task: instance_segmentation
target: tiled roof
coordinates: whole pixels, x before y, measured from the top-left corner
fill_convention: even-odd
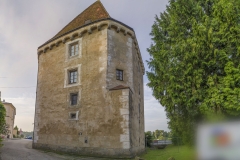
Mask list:
[[[57,37],[59,37],[64,34],[75,29],[84,25],[85,25],[85,22],[88,21],[92,22],[97,21],[102,19],[111,18],[110,16],[100,1],[97,1],[94,3],[86,9],[75,18],[68,24],[59,32],[51,39],[53,39]]]
[[[11,104],[13,103],[5,102],[2,101],[1,103],[6,104]]]
[[[117,90],[123,89],[127,89],[131,88],[126,86],[120,85],[118,86],[117,86],[113,88],[109,89],[112,90]]]
[[[91,24],[105,20],[110,20],[119,23],[128,28],[134,32],[133,28],[132,28],[125,24],[110,17],[109,13],[106,10],[103,5],[100,1],[97,1],[91,5],[81,13],[69,23],[59,32],[53,37],[46,42],[40,46],[39,45],[38,49],[50,42],[63,36],[76,30]],[[88,21],[88,23],[87,24],[84,22]]]

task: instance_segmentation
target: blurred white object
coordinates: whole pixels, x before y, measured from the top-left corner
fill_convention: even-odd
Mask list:
[[[225,122],[227,123],[215,124],[210,124],[200,125],[198,126],[197,135],[197,146],[198,156],[199,160],[240,160],[240,122]]]

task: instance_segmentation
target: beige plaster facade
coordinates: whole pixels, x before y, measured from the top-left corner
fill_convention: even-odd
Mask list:
[[[9,135],[5,135],[9,138],[13,138],[13,131],[15,118],[16,112],[16,108],[12,105],[14,104],[10,103],[3,101],[2,103],[4,106],[6,110],[6,115],[5,119],[6,123],[9,127]]]
[[[18,136],[17,129],[13,129],[13,136],[17,137]]]
[[[81,155],[86,155],[108,157],[132,157],[143,152],[145,148],[144,125],[143,77],[144,69],[141,56],[135,34],[133,29],[113,19],[108,18],[99,20],[66,33],[59,37],[52,39],[38,48],[38,75],[37,92],[35,112],[34,133],[33,148],[56,150],[66,152],[70,152]],[[76,55],[69,56],[70,49],[72,44],[78,44],[78,49]],[[123,73],[123,80],[116,80],[116,70],[121,70]],[[77,72],[75,83],[70,83],[71,79],[70,75],[73,70]],[[77,95],[77,100],[74,106],[71,98],[73,94]]]

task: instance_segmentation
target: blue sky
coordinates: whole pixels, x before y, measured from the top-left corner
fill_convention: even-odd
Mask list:
[[[94,0],[43,0],[39,1],[25,0],[1,0],[0,3],[0,91],[2,91],[2,98],[9,102],[13,103],[17,110],[17,114],[15,120],[15,125],[25,131],[31,131],[33,128],[33,124],[35,103],[37,76],[37,48],[52,37],[74,18],[90,5],[96,1]],[[164,11],[169,0],[124,0],[118,1],[114,0],[101,0],[101,1],[112,18],[116,19],[130,26],[135,30],[146,70],[149,70],[145,61],[149,59],[149,55],[146,50],[151,44],[151,38],[149,34],[151,31],[151,27],[154,22],[154,17]],[[167,121],[164,109],[152,95],[152,90],[145,85],[149,82],[144,74],[145,128],[146,131],[160,129],[168,130],[167,125]],[[13,88],[15,87],[28,87],[26,88]],[[14,87],[12,88],[3,88],[5,87]]]

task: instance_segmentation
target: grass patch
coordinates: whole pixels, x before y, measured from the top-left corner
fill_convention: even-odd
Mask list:
[[[196,158],[196,152],[194,148],[191,148],[187,146],[176,146],[170,145],[163,149],[152,149],[148,148],[147,151],[148,152],[140,157],[145,159],[143,160],[168,160],[168,158],[172,157],[176,159],[174,160],[195,160]]]

